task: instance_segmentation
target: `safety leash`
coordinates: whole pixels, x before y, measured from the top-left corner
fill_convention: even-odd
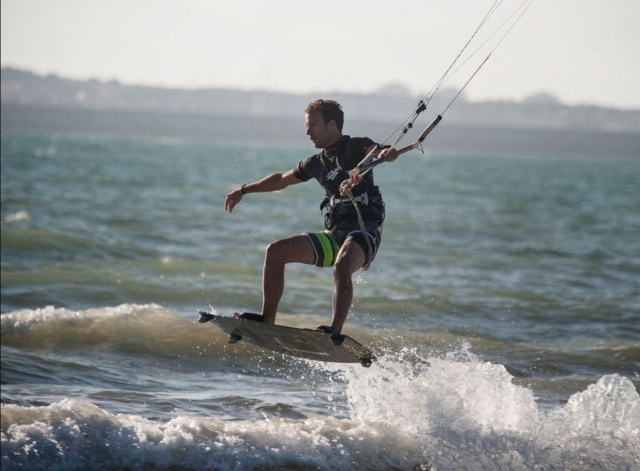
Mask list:
[[[362,234],[366,242],[367,246],[367,258],[364,265],[362,269],[363,271],[367,271],[371,265],[373,258],[373,249],[371,245],[365,223],[360,210],[359,206],[352,193],[350,189],[345,191],[346,196],[348,196],[355,208],[358,221]]]

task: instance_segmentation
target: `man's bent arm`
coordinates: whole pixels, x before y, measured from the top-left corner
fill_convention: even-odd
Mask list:
[[[243,185],[244,194],[251,193],[279,191],[293,184],[301,183],[301,180],[294,176],[292,169],[286,172],[271,174],[256,182]]]
[[[296,177],[295,177],[292,170],[288,171],[283,173],[275,173],[267,176],[255,182],[243,185],[243,186],[229,193],[225,200],[224,207],[226,211],[231,212],[236,204],[240,202],[244,194],[251,193],[279,191],[291,185],[303,182]]]

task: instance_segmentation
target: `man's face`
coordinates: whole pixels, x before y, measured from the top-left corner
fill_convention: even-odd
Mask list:
[[[322,115],[319,111],[315,110],[305,115],[305,122],[307,129],[306,133],[316,148],[326,148],[335,142],[335,134],[334,132],[335,122],[331,120],[328,125],[325,124]]]

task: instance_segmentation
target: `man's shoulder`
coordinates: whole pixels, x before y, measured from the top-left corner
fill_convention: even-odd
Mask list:
[[[361,137],[353,137],[345,134],[344,139],[345,141],[351,144],[358,143],[370,142],[373,143],[374,141],[368,137],[365,136]]]
[[[359,137],[350,137],[350,140],[357,142],[363,142],[365,141],[370,142],[374,142],[372,139],[366,136],[363,136]]]
[[[343,167],[349,170],[353,168],[364,158],[367,153],[367,150],[376,143],[368,137],[352,137],[347,140],[343,149],[341,158],[343,165]]]
[[[354,149],[365,149],[376,143],[368,137],[351,137],[347,136],[346,144],[349,148]]]
[[[321,152],[310,156],[302,160],[294,167],[293,171],[293,175],[297,178],[302,181],[307,181],[315,176],[318,171],[318,168],[321,164]]]

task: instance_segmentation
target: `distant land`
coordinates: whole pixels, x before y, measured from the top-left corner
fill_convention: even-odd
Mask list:
[[[414,111],[421,97],[412,96],[401,86],[390,86],[373,94],[334,94],[303,95],[215,88],[190,90],[124,85],[116,81],[78,81],[51,75],[43,76],[27,71],[7,67],[1,69],[1,132],[103,133],[110,134],[223,139],[231,142],[272,141],[307,144],[303,122],[305,105],[318,98],[333,98],[342,104],[346,114],[345,133],[365,135],[382,141]],[[462,94],[446,113],[443,121],[429,139],[429,147],[486,152],[535,152],[545,154],[607,155],[640,156],[640,110],[622,110],[590,106],[567,106],[548,94],[537,94],[521,102],[468,102]],[[420,132],[451,100],[457,91],[441,90],[430,102],[425,116],[421,116],[409,134]]]

